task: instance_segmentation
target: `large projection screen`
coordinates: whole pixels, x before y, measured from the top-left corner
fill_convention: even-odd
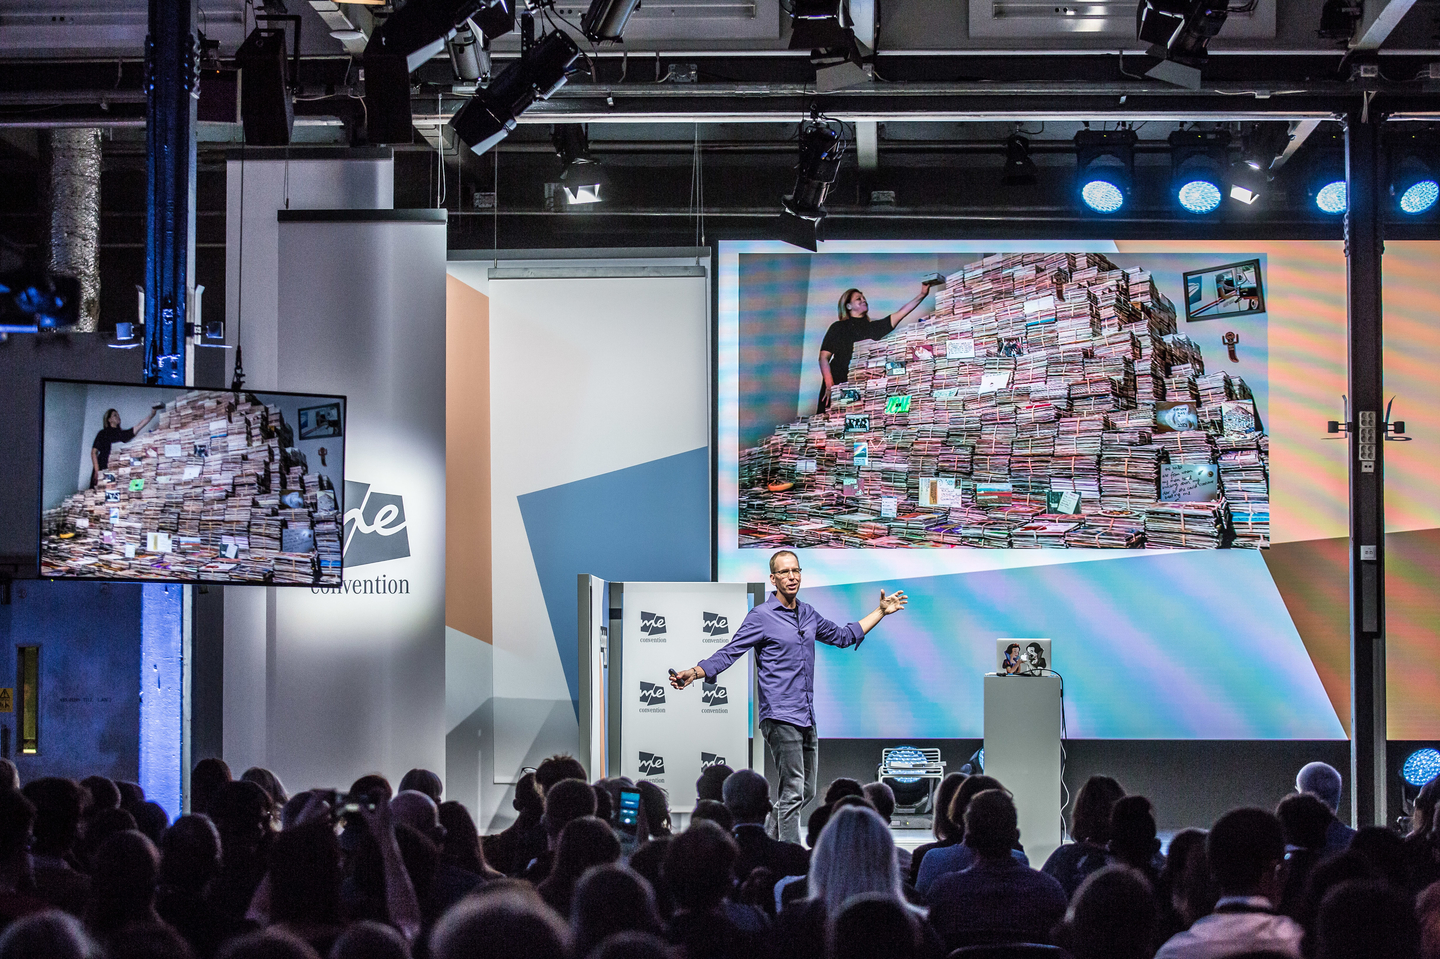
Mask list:
[[[1299,544],[1345,536],[1345,447],[1322,438],[1345,387],[1345,270],[1342,244],[1331,242],[913,242],[825,243],[817,255],[772,242],[721,243],[717,271],[717,574],[720,581],[761,578],[771,551],[790,547],[801,557],[807,600],[833,619],[852,620],[872,608],[881,588],[906,590],[910,608],[885,622],[860,652],[822,649],[815,690],[821,735],[848,738],[954,738],[982,736],[981,676],[990,670],[997,636],[1051,636],[1054,666],[1065,678],[1066,721],[1070,737],[1133,739],[1341,739],[1346,733],[1337,707],[1348,694],[1332,653],[1297,627]],[[863,291],[869,316],[841,324],[837,303],[848,290]],[[933,273],[943,278],[903,321],[876,323],[903,310]],[[835,384],[820,412],[825,360]]]

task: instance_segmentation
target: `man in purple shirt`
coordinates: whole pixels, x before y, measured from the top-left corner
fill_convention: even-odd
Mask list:
[[[815,641],[843,648],[859,645],[866,634],[886,616],[905,608],[907,599],[902,590],[887,595],[882,589],[878,606],[859,621],[841,627],[818,614],[811,606],[798,600],[802,572],[795,553],[782,549],[770,556],[770,580],[775,589],[770,599],[752,609],[729,643],[696,666],[671,675],[671,685],[680,690],[699,679],[709,683],[747,651],[753,648],[759,691],[759,714],[762,733],[776,759],[780,776],[780,793],[774,812],[774,826],[780,840],[800,843],[800,809],[816,796],[818,743],[813,709]]]

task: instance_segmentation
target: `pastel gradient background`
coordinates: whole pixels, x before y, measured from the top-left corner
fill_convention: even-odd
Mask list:
[[[1271,441],[1272,547],[1267,551],[931,550],[803,550],[807,600],[835,618],[854,618],[873,606],[879,587],[902,587],[913,597],[909,611],[887,621],[858,654],[825,649],[817,675],[818,719],[824,736],[866,738],[980,736],[982,672],[992,669],[994,637],[1047,636],[1055,641],[1054,663],[1066,677],[1066,715],[1071,737],[1131,739],[1338,739],[1347,736],[1349,687],[1346,444],[1326,438],[1325,421],[1339,418],[1346,385],[1346,283],[1343,244],[1329,241],[975,243],[834,243],[812,258],[778,243],[721,244],[718,275],[718,579],[762,579],[765,555],[735,548],[737,451],[802,410],[810,393],[811,327],[822,330],[836,315],[828,272],[840,253],[856,257],[842,268],[867,292],[877,316],[914,295],[908,284],[868,284],[862,268],[903,253],[907,272],[930,261],[940,271],[988,252],[1022,249],[1103,250],[1120,266],[1230,262],[1258,255],[1265,263],[1267,313],[1256,328],[1240,330],[1239,367],[1227,360],[1217,338],[1235,322],[1181,323],[1182,331],[1201,340],[1208,366],[1240,373],[1256,392]],[[1433,586],[1440,571],[1440,506],[1431,426],[1440,400],[1440,337],[1433,320],[1440,312],[1440,243],[1388,243],[1385,259],[1386,386],[1416,442],[1387,444],[1387,618],[1390,739],[1440,738],[1440,645],[1435,636],[1440,610]],[[741,337],[741,310],[779,295],[772,308],[793,310],[799,284],[809,309],[803,343]],[[1176,302],[1183,266],[1161,288]],[[761,267],[740,268],[741,254],[760,254]],[[741,275],[763,281],[754,291],[742,286]],[[825,297],[809,292],[824,280]]]

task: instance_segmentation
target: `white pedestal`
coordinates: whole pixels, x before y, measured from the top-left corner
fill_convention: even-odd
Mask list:
[[[1062,726],[1061,681],[1057,676],[984,676],[984,773],[995,778],[1013,793],[1018,813],[1021,840],[1032,867],[1039,869],[1062,840],[1061,730]]]

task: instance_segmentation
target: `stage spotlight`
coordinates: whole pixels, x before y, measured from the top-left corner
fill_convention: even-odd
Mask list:
[[[1420,215],[1433,209],[1440,198],[1440,181],[1436,181],[1440,167],[1435,154],[1416,132],[1408,132],[1399,136],[1390,153],[1392,173],[1390,189],[1401,212],[1408,215]]]
[[[236,51],[236,62],[240,69],[240,111],[246,145],[256,146],[282,146],[290,143],[294,120],[294,109],[291,97],[289,69],[286,52],[286,36],[283,28],[255,27]]]
[[[1304,180],[1307,194],[1320,212],[1329,215],[1344,214],[1348,208],[1348,194],[1343,139],[1339,134],[1328,134],[1318,139],[1313,133],[1306,148]]]
[[[604,41],[620,41],[628,19],[641,4],[641,0],[591,0],[590,5],[580,21],[581,30],[588,39],[596,43]]]
[[[609,182],[601,164],[590,155],[586,126],[579,124],[560,124],[552,128],[552,140],[557,154],[565,166],[560,182],[570,205],[580,205],[602,202],[602,190]]]
[[[817,112],[801,124],[799,135],[799,150],[794,191],[782,199],[781,227],[783,239],[814,252],[818,249],[819,224],[827,214],[824,201],[838,174],[839,167],[846,148],[846,141],[843,124],[821,115]]]
[[[580,50],[566,34],[558,30],[553,30],[538,41],[520,60],[507,66],[485,90],[479,92],[451,118],[451,126],[459,137],[477,154],[483,153],[503,140],[516,125],[518,117],[537,100],[547,99],[566,82],[570,67],[580,56]]]
[[[1029,185],[1037,182],[1037,167],[1029,155],[1029,139],[1017,132],[1008,138],[1005,143],[1006,157],[1002,183],[1006,185]]]
[[[1253,204],[1268,187],[1268,175],[1242,162],[1231,165],[1229,179],[1230,179],[1229,194],[1231,198],[1247,205]]]
[[[1150,44],[1149,54],[1196,69],[1208,59],[1208,43],[1220,31],[1231,11],[1226,0],[1139,0],[1136,13],[1136,34],[1138,39]],[[1237,7],[1234,12],[1245,12],[1254,8],[1255,2],[1248,2],[1242,7]]]
[[[914,746],[903,745],[884,749],[876,777],[891,788],[895,797],[895,813],[907,816],[928,814],[932,811],[931,807],[933,790],[944,775],[945,764],[941,761],[939,749],[923,750]]]
[[[482,32],[491,37],[503,32],[507,14],[513,22],[509,0],[409,0],[374,30],[364,51],[365,87],[364,99],[367,121],[367,136],[371,143],[409,143],[413,137],[410,103],[410,74],[443,49],[460,26],[472,43],[468,47],[461,41],[451,53],[458,72],[480,75],[474,45],[479,41],[468,21],[475,17]]]
[[[1345,213],[1348,207],[1348,191],[1347,182],[1343,179],[1327,181],[1315,191],[1314,200],[1317,207],[1321,212],[1332,215]]]
[[[828,50],[838,48],[849,48],[854,42],[853,25],[846,0],[794,0],[791,19],[792,33],[789,43],[789,49]]]
[[[1078,177],[1081,199],[1088,208],[1098,213],[1109,214],[1118,211],[1124,204],[1133,182],[1134,150],[1138,137],[1131,128],[1111,131],[1081,130],[1075,137]]]
[[[1209,214],[1219,208],[1227,181],[1229,134],[1223,131],[1177,131],[1170,135],[1172,178],[1177,200],[1183,209],[1195,214]]]
[[[1418,791],[1430,782],[1440,776],[1440,752],[1433,748],[1424,748],[1414,752],[1403,762],[1401,775],[1407,785]]]
[[[962,765],[960,771],[967,776],[983,774],[984,770],[985,750],[981,747]]]

